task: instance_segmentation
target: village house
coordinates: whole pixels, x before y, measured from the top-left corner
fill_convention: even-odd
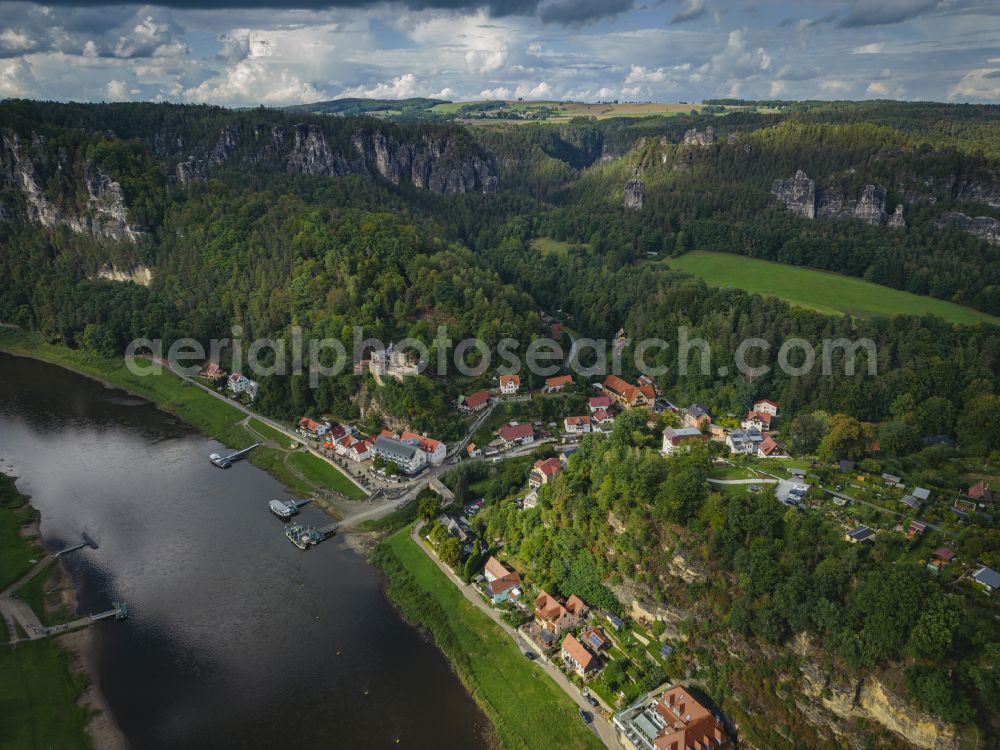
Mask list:
[[[764,439],[758,447],[758,455],[762,457],[781,457],[785,455],[780,445],[769,435],[764,435]]]
[[[648,698],[627,708],[614,716],[613,723],[620,743],[627,750],[731,750],[733,744],[726,731],[724,724],[696,699],[691,696],[683,685],[676,685],[659,696]]]
[[[769,431],[772,427],[772,423],[777,419],[766,412],[758,412],[751,410],[747,414],[741,424],[744,430],[752,428],[762,432]]]
[[[663,430],[663,437],[662,452],[665,456],[681,446],[692,444],[699,441],[707,441],[709,437],[696,428],[692,427],[676,428],[668,427]]]
[[[1000,574],[990,568],[982,566],[972,575],[972,579],[989,593],[1000,589]]]
[[[589,433],[591,430],[591,417],[587,415],[582,416],[569,416],[564,419],[564,431],[569,434],[578,434]]]
[[[203,377],[214,382],[222,379],[226,377],[226,371],[221,368],[217,362],[209,362],[201,373]]]
[[[522,503],[521,505],[522,509],[531,509],[537,507],[538,503],[538,494],[537,489],[533,489],[522,499]]]
[[[592,653],[598,654],[602,651],[610,648],[612,644],[611,640],[607,636],[599,626],[592,626],[582,631],[580,637],[581,642],[585,644]]]
[[[474,458],[482,456],[483,452],[475,443],[470,442],[466,448],[466,452],[470,458]]]
[[[926,567],[933,572],[938,572],[943,568],[949,565],[955,559],[955,552],[945,547],[942,547],[935,550],[932,555],[932,559],[928,563]]]
[[[361,462],[367,460],[371,457],[371,448],[375,441],[375,438],[370,438],[360,439],[352,435],[345,435],[334,443],[334,449],[337,454],[356,462]]]
[[[258,388],[258,383],[244,376],[240,373],[234,372],[229,377],[227,382],[229,390],[235,395],[246,394],[251,401],[254,401]]]
[[[472,412],[479,411],[487,406],[489,399],[489,393],[485,390],[480,390],[468,396],[460,396],[458,400],[458,408],[463,411],[468,412]]]
[[[608,375],[601,386],[609,397],[626,409],[651,406],[655,399],[655,389],[650,385],[634,386],[616,375]]]
[[[966,495],[971,499],[977,502],[992,502],[993,496],[988,484],[985,480],[983,480],[972,486],[967,490]]]
[[[387,375],[401,381],[405,378],[418,375],[420,371],[419,362],[408,352],[397,350],[391,342],[387,349],[372,351],[369,363],[369,369],[372,375],[377,378]]]
[[[913,539],[926,532],[927,527],[926,523],[915,520],[910,522],[907,532],[907,536],[909,539]]]
[[[598,411],[610,411],[612,401],[610,397],[606,396],[599,396],[588,399],[588,407],[591,413],[594,413]]]
[[[712,422],[712,418],[706,406],[698,404],[694,404],[685,411],[683,419],[685,426],[692,427],[700,430],[703,426]]]
[[[510,374],[508,375],[501,375],[499,379],[500,389],[501,393],[505,395],[515,395],[519,390],[521,383],[520,378],[518,374]]]
[[[730,432],[726,439],[726,444],[732,454],[741,455],[757,455],[760,447],[764,440],[764,436],[755,428],[739,429]]]
[[[921,487],[917,487],[912,491],[912,496],[921,503],[928,501],[930,496],[930,491],[926,489]]]
[[[405,431],[400,435],[400,441],[413,444],[419,447],[425,454],[429,463],[436,466],[441,464],[445,460],[447,449],[445,443],[417,433]]]
[[[495,557],[490,556],[485,563],[484,570],[485,584],[484,589],[494,605],[512,599],[520,598],[520,588],[521,580],[519,574],[515,571],[510,570],[502,564]]]
[[[907,494],[900,498],[899,502],[905,505],[910,508],[915,510],[920,508],[923,503],[913,495]]]
[[[302,417],[298,424],[298,432],[306,438],[317,440],[325,436],[332,426],[329,422],[320,423],[307,417]]]
[[[606,410],[601,409],[594,411],[591,415],[591,427],[592,431],[599,431],[608,432],[613,427],[614,421],[614,417]]]
[[[873,543],[875,532],[868,527],[863,525],[855,529],[844,534],[844,540],[853,543]]]
[[[763,414],[767,414],[771,417],[777,417],[779,412],[779,405],[775,402],[768,399],[760,399],[752,403],[752,411]]]
[[[544,391],[548,393],[552,393],[562,391],[564,388],[573,383],[572,376],[568,375],[562,375],[553,377],[547,378],[545,382]]]
[[[578,626],[589,610],[584,602],[578,597],[574,595],[569,598],[564,605],[558,600],[542,590],[534,601],[534,613],[536,622],[543,631],[547,631],[557,636]]]
[[[561,656],[565,665],[583,677],[599,668],[599,660],[584,647],[572,634],[565,636],[561,649]]]
[[[563,469],[562,463],[556,458],[541,459],[535,462],[529,476],[528,484],[535,489],[551,482]]]
[[[534,427],[529,423],[523,423],[511,422],[502,426],[496,433],[503,443],[505,448],[509,449],[519,445],[529,444],[533,442],[535,437]]]
[[[427,455],[422,449],[413,444],[380,434],[372,445],[371,452],[394,464],[405,474],[410,475],[418,473],[427,466]]]

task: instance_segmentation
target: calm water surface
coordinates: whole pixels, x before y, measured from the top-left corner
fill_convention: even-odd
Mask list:
[[[45,546],[56,550],[89,534],[100,546],[68,556],[80,589],[80,612],[107,610],[110,601],[127,601],[131,617],[124,623],[107,622],[96,625],[100,685],[120,726],[135,748],[472,748],[482,746],[488,724],[438,651],[398,618],[382,594],[377,572],[336,538],[304,553],[288,543],[280,522],[267,511],[267,500],[285,497],[279,482],[244,461],[226,472],[210,465],[206,456],[223,447],[142,400],[47,364],[0,354],[0,468],[19,476],[18,486],[41,512]],[[307,507],[299,518],[318,525],[330,519]]]

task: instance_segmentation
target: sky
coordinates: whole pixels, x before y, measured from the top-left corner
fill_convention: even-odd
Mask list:
[[[1000,0],[753,0],[404,0],[386,3],[362,0],[171,0],[155,5],[110,5],[74,0],[46,4],[0,1],[0,97],[85,101],[137,100],[212,103],[228,106],[285,105],[352,96],[386,98],[425,96],[454,100],[497,98],[694,102],[717,97],[804,99],[896,99],[1000,103]]]

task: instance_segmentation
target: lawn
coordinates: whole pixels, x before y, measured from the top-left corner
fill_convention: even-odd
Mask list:
[[[290,437],[258,419],[250,419],[249,426],[252,430],[266,439],[270,440],[282,447],[288,446],[291,441]]]
[[[21,537],[19,528],[30,520],[32,511],[25,498],[17,492],[13,479],[0,473],[0,589],[4,589],[25,575],[32,567],[29,559],[42,557],[43,551],[36,542]]]
[[[919,315],[932,314],[954,323],[973,325],[983,322],[1000,325],[1000,318],[949,302],[901,291],[855,278],[824,271],[766,261],[728,253],[694,251],[667,261],[669,265],[702,278],[712,286],[737,288],[767,296],[775,296],[797,306],[828,314],[844,314],[861,317],[889,316],[901,314]]]
[[[287,461],[308,480],[314,483],[333,490],[351,499],[362,499],[367,495],[355,485],[338,469],[326,461],[310,453],[303,451],[290,454]]]
[[[388,594],[410,622],[431,632],[437,645],[449,658],[457,675],[492,721],[500,746],[504,748],[536,748],[553,746],[554,737],[559,747],[602,748],[602,744],[580,720],[574,703],[550,678],[524,657],[519,648],[502,629],[465,599],[461,592],[413,542],[407,526],[386,539],[375,551],[373,558],[386,574]]]
[[[0,649],[0,714],[4,718],[0,722],[0,749],[20,750],[31,748],[90,748],[92,744],[85,728],[89,718],[89,712],[75,703],[86,686],[85,676],[72,670],[72,656],[50,638]]]

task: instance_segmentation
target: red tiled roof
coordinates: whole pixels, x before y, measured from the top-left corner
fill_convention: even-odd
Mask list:
[[[766,435],[760,445],[759,450],[764,456],[768,456],[777,451],[779,448],[778,444],[768,435]]]
[[[574,594],[570,596],[565,605],[566,609],[573,615],[578,617],[582,615],[587,608],[587,606],[584,601]]]
[[[487,390],[480,390],[464,398],[465,405],[471,408],[477,408],[482,405],[485,404],[489,397]]]
[[[508,442],[529,437],[534,434],[534,427],[529,423],[521,423],[516,425],[506,424],[499,429],[497,433],[503,440]]]
[[[513,383],[519,386],[520,384],[520,378],[518,374],[510,374],[508,375],[501,375],[499,379],[500,384],[501,388],[509,383]]]
[[[752,403],[755,407],[758,404],[768,404],[777,408],[779,405],[775,402],[771,400],[767,399],[758,399]]]
[[[770,427],[771,423],[774,418],[771,414],[749,410],[746,417],[747,422],[756,418],[760,420],[765,425]]]
[[[507,575],[511,572],[493,556],[490,556],[484,566],[486,571],[496,578],[501,578]]]
[[[592,418],[588,415],[584,415],[582,416],[569,416],[565,418],[565,425],[574,425],[589,424]]]
[[[596,661],[595,657],[572,635],[567,635],[562,644],[562,649],[579,665],[581,669],[586,670],[594,666]]]
[[[546,379],[545,384],[547,388],[555,388],[564,386],[572,383],[572,377],[569,375],[562,375],[549,378]]]
[[[410,440],[416,441],[421,449],[428,453],[434,453],[442,443],[440,441],[412,432],[404,431],[399,438],[404,442]]]
[[[603,422],[611,418],[609,412],[604,409],[598,409],[593,412],[592,416],[593,420],[599,422]]]
[[[969,488],[966,494],[973,499],[982,499],[989,491],[987,483],[983,480]]]
[[[548,458],[548,459],[536,461],[533,466],[533,471],[537,471],[548,476],[554,476],[562,470],[562,466],[559,460],[555,458]]]

